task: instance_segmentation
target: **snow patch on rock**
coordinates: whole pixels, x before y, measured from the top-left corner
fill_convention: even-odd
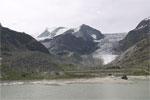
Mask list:
[[[93,39],[96,39],[96,36],[97,35],[93,34],[91,35]]]

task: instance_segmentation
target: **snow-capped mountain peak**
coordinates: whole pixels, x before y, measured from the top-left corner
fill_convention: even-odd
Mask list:
[[[69,30],[69,28],[63,27],[54,27],[52,28],[46,28],[43,33],[40,34],[36,39],[40,41],[41,40],[49,39],[62,34],[68,30]]]
[[[69,28],[63,27],[59,27],[57,28],[51,32],[51,37],[54,37],[62,34],[68,30],[69,30]]]
[[[46,28],[46,30],[50,32],[50,33],[56,29],[58,27],[53,27],[51,28]]]
[[[74,36],[83,38],[83,39],[88,41],[93,40],[99,40],[103,38],[104,37],[102,33],[100,31],[89,26],[84,24],[81,25],[81,26],[75,29],[74,30],[73,36],[74,34]]]
[[[77,28],[70,28],[62,27],[52,28],[48,28],[41,34],[37,37],[37,40],[40,40],[51,39],[59,35],[64,34],[71,34],[77,37],[83,38],[84,40],[89,41],[99,40],[103,38],[104,38],[103,33],[102,35],[100,31],[93,28],[87,25],[83,24]]]
[[[36,37],[39,38],[45,38],[49,36],[50,34],[51,36],[51,32],[55,30],[57,28],[55,27],[51,28],[47,28],[38,36]]]

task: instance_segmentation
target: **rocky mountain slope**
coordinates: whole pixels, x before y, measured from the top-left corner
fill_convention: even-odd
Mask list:
[[[119,50],[124,51],[121,55],[117,57],[115,61],[113,61],[110,65],[115,67],[117,66],[123,69],[132,69],[136,70],[139,69],[143,71],[147,70],[148,71],[149,71],[150,63],[150,57],[149,59],[150,55],[149,56],[150,52],[150,19],[148,18],[145,19],[139,23],[139,25],[133,30],[129,32],[125,38],[126,39],[121,40],[119,46]]]
[[[135,29],[134,29],[129,32],[128,33],[126,37],[122,40],[120,41],[118,47],[117,46],[116,51],[122,52],[126,50],[130,47],[132,46],[143,39],[145,39],[145,38],[150,36],[150,18],[149,17],[145,19],[140,22]]]
[[[86,41],[81,38],[78,38],[71,34],[63,34],[59,36],[54,38],[53,40],[48,41],[44,42],[46,41],[42,42],[44,41],[40,42],[43,43],[47,48],[48,46],[49,51],[53,54],[60,55],[70,54],[68,53],[73,52],[80,54],[86,54],[91,52],[95,50],[96,48],[96,43],[95,43],[91,41]]]
[[[27,51],[37,51],[49,54],[49,52],[45,46],[44,46],[39,42],[30,36],[24,33],[17,32],[4,27],[0,26],[1,36],[1,47],[2,53],[5,52],[9,52],[16,51],[14,52]]]
[[[58,35],[55,35],[56,36],[55,37],[48,39],[47,39],[40,41],[43,45],[44,45],[49,49],[50,53],[58,55],[64,55],[68,54],[72,52],[80,54],[88,54],[92,52],[97,49],[97,42],[95,42],[95,40],[99,40],[105,37],[104,36],[100,31],[99,31],[87,25],[83,25],[85,24],[82,25],[78,28],[75,29],[75,28],[70,29],[66,31],[65,32]],[[58,32],[54,33],[56,34]]]

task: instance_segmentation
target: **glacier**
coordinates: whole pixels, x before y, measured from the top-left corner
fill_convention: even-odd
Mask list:
[[[96,39],[96,35],[94,34],[90,34],[93,39],[94,43],[95,42],[99,44],[97,45],[99,49],[98,49],[92,53],[93,57],[95,58],[102,59],[103,61],[103,63],[104,65],[109,63],[113,61],[118,55],[116,55],[114,50],[113,49],[116,45],[117,47],[118,42],[124,38],[126,38],[124,37],[128,34],[126,33],[104,33],[104,38],[102,39]],[[39,41],[41,41],[47,39],[52,39],[57,36],[63,34],[67,31],[72,30],[72,33],[70,34],[74,34],[76,37],[76,34],[75,33],[79,31],[81,27],[82,26],[75,28],[60,27],[54,28],[47,28],[47,29],[50,33],[50,35],[46,37],[35,38]],[[48,49],[49,45],[49,42],[45,42],[44,44]]]
[[[93,57],[95,58],[99,58],[103,60],[103,63],[104,65],[109,63],[113,61],[118,55],[116,55],[114,50],[113,49],[116,45],[117,47],[118,42],[124,38],[125,38],[125,37],[127,33],[113,33],[109,34],[105,34],[103,39],[102,39],[98,41],[94,41],[99,43],[98,44],[99,49],[98,49],[93,53]]]

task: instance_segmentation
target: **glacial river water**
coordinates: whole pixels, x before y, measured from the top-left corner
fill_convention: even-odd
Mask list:
[[[1,98],[0,100],[150,100],[149,85],[149,81],[147,80],[136,80],[135,79],[134,84],[117,84],[113,83],[97,84],[70,84],[61,86],[51,85],[33,84],[15,85],[2,85],[1,88]]]

